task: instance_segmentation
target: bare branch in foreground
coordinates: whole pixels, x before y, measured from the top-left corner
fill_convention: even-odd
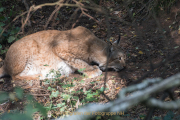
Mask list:
[[[157,99],[153,98],[152,98],[148,100],[146,104],[149,106],[154,107],[155,107],[163,109],[179,109],[180,105],[180,100],[172,101],[166,101],[168,102],[161,101]]]
[[[180,100],[168,102],[164,102],[156,99],[154,98],[150,98],[152,94],[162,91],[163,91],[172,87],[179,86],[180,84],[180,73],[177,74],[165,79],[162,81],[158,78],[154,78],[145,80],[144,82],[136,85],[133,85],[121,90],[119,94],[122,96],[114,101],[104,104],[92,103],[78,110],[71,114],[69,114],[70,116],[63,119],[64,120],[72,120],[70,119],[77,120],[84,120],[92,117],[99,114],[112,115],[118,115],[118,113],[125,111],[132,107],[134,107],[133,106],[145,101],[145,104],[149,106],[156,106],[157,108],[170,109],[178,109],[180,106]],[[127,96],[125,96],[126,92],[134,91],[135,90],[139,90],[134,92],[133,92]],[[148,86],[149,83],[155,83],[154,85]],[[87,113],[90,113],[90,115],[85,114]],[[55,119],[58,120],[60,120],[60,118]],[[78,113],[78,115],[76,114],[74,113]]]

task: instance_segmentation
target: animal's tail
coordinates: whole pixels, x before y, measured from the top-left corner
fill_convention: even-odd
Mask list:
[[[0,78],[2,78],[6,76],[7,75],[8,75],[5,70],[4,68],[4,64],[0,69]]]

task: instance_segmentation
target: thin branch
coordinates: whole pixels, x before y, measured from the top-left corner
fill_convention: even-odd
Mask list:
[[[29,11],[29,13],[33,11],[35,11],[45,6],[53,6],[58,5],[62,7],[64,6],[75,7],[81,7],[87,9],[91,9],[103,14],[106,14],[106,12],[101,8],[92,7],[88,6],[81,6],[78,4],[72,4],[64,3],[60,3],[61,0],[58,1],[53,3],[47,3],[35,6],[36,5],[31,6],[31,10],[25,12],[15,17],[2,31],[0,35],[0,37],[1,37],[5,30],[16,20],[20,17],[28,13]]]
[[[30,17],[30,13],[33,9],[34,6],[31,6],[29,10],[26,18],[24,22],[24,24],[23,22],[21,27],[23,34],[24,32],[24,27],[28,21]]]
[[[170,101],[166,102],[158,100],[159,99],[152,98],[150,99],[146,102],[146,105],[153,107],[156,107],[162,109],[169,109],[167,110],[174,109],[179,109],[180,107],[180,100]]]
[[[44,27],[44,29],[46,29],[50,21],[56,12],[60,10],[59,9],[63,6],[62,5],[58,5],[58,6],[52,13],[49,18]],[[60,0],[59,3],[63,3],[64,1],[65,0]]]

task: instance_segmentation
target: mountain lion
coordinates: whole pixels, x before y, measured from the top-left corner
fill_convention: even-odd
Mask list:
[[[52,72],[50,73],[51,70],[59,71],[60,75],[69,75],[77,70],[85,75],[89,77],[94,77],[98,76],[102,74],[102,70],[106,70],[106,62],[108,57],[109,64],[108,64],[107,68],[112,68],[117,71],[123,69],[125,65],[125,55],[122,50],[115,45],[114,44],[110,45],[104,41],[96,37],[92,32],[87,29],[80,26],[73,29],[65,31],[52,30],[48,30],[37,32],[33,34],[26,36],[12,44],[7,52],[4,62],[4,64],[0,69],[0,78],[5,77],[3,76],[7,75],[11,76],[13,80],[27,80],[53,78],[55,74]],[[98,63],[99,67],[95,65],[91,65],[92,62]]]

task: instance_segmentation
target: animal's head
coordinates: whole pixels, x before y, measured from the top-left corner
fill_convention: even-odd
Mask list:
[[[125,62],[126,60],[126,56],[124,52],[123,53],[122,49],[120,49],[119,45],[120,41],[120,37],[119,35],[119,39],[115,41],[115,42],[110,45],[109,52],[108,64],[107,69],[114,69],[116,71],[118,71],[124,68],[125,68],[126,64]],[[104,65],[99,67],[103,70],[104,70],[106,69],[106,65]]]

